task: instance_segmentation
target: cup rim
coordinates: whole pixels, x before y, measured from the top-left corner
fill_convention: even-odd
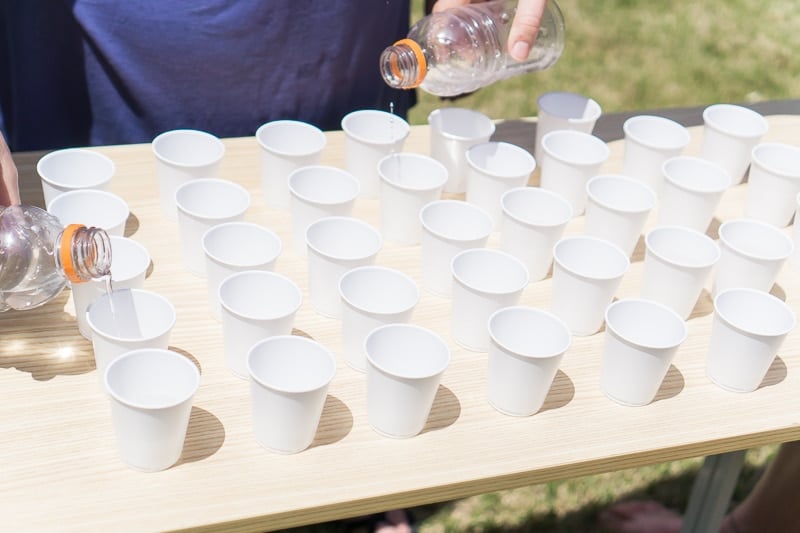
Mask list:
[[[719,259],[721,252],[715,241],[706,234],[689,227],[673,225],[656,226],[646,233],[644,237],[646,251],[662,261],[687,269],[701,269],[713,266]],[[699,264],[690,264],[665,257],[661,250],[657,250],[650,246],[651,234],[659,233],[664,231],[683,232],[711,245],[715,251],[713,260]]]
[[[642,214],[650,211],[655,207],[657,200],[657,196],[650,186],[641,180],[618,174],[599,174],[589,179],[586,183],[585,189],[588,197],[597,204],[611,211],[632,214]],[[601,181],[616,181],[625,183],[641,189],[646,194],[649,199],[648,205],[641,207],[632,208],[613,206],[603,199],[599,198],[593,190],[591,186]]]
[[[98,335],[105,339],[116,342],[145,342],[163,336],[172,330],[177,320],[177,314],[176,309],[170,300],[161,294],[147,289],[131,288],[119,289],[158,300],[165,305],[171,312],[171,318],[168,324],[161,328],[156,333],[143,338],[139,338],[133,339],[116,335],[112,335],[98,329],[92,318],[91,309],[102,299],[108,299],[109,295],[106,293],[102,294],[93,302],[88,305],[86,312],[86,321],[94,335]]]
[[[247,189],[237,183],[230,180],[219,178],[200,178],[190,180],[180,185],[175,191],[175,204],[178,212],[195,219],[210,220],[227,220],[244,214],[249,208],[252,201],[251,195]],[[198,213],[196,210],[185,205],[179,200],[179,196],[186,190],[195,187],[210,183],[221,185],[237,192],[241,195],[243,201],[243,206],[239,206],[240,208],[227,214],[211,216],[210,215]]]
[[[351,173],[343,169],[334,166],[317,164],[300,167],[292,171],[287,177],[286,183],[291,197],[304,202],[308,204],[332,206],[337,205],[343,205],[356,200],[359,196],[361,192],[360,181]],[[301,194],[296,188],[293,183],[297,176],[312,172],[323,171],[332,175],[340,176],[354,187],[354,191],[350,198],[343,200],[330,201],[325,199],[313,198],[305,194]]]
[[[110,182],[116,171],[116,166],[113,160],[108,156],[98,151],[86,148],[65,148],[48,152],[37,161],[36,170],[41,180],[55,188],[61,190],[74,190],[87,189],[104,185]],[[107,175],[102,176],[93,182],[80,185],[74,185],[55,180],[51,176],[44,174],[43,169],[51,160],[64,155],[77,153],[94,157],[109,165],[110,170]]]
[[[396,114],[381,110],[375,109],[361,109],[352,111],[344,116],[341,121],[340,125],[346,136],[359,142],[367,145],[378,146],[390,146],[406,139],[410,133],[410,125],[406,119]],[[377,141],[363,136],[355,132],[350,124],[353,120],[366,116],[376,116],[387,117],[394,121],[395,127],[399,127],[401,131],[394,131],[395,135],[387,141]]]
[[[461,200],[445,199],[440,199],[425,204],[420,210],[418,216],[423,230],[434,236],[438,239],[453,242],[462,243],[476,241],[480,241],[489,237],[493,230],[493,224],[492,219],[488,213],[478,206]],[[468,238],[455,238],[451,235],[446,234],[440,231],[439,228],[432,227],[426,222],[425,213],[432,209],[434,209],[442,205],[456,205],[475,212],[477,216],[481,218],[482,222],[485,226],[485,231],[479,235]]]
[[[563,119],[572,124],[584,124],[597,121],[602,114],[602,107],[595,99],[579,93],[568,91],[550,91],[540,95],[537,99],[537,108],[549,115]],[[566,117],[547,108],[547,100],[560,96],[575,97],[585,99],[587,104],[587,108],[591,107],[595,112],[587,117],[578,118],[570,117]]]
[[[795,153],[800,161],[800,149],[796,146],[787,143],[773,142],[760,143],[754,146],[751,151],[751,161],[753,165],[759,166],[770,173],[774,174],[783,178],[792,179],[800,179],[800,167],[793,172],[788,171],[786,168],[778,168],[765,162],[758,157],[759,152],[765,149],[773,149],[786,150]]]
[[[448,170],[443,164],[436,159],[430,156],[409,152],[395,152],[382,157],[377,164],[378,174],[382,182],[398,190],[404,191],[425,192],[433,191],[444,186],[448,179]],[[396,158],[422,161],[435,167],[439,170],[438,179],[430,184],[422,187],[407,186],[409,185],[400,186],[395,179],[387,176],[383,170],[383,165]]]
[[[371,366],[377,370],[385,374],[396,378],[408,380],[416,380],[425,379],[440,375],[447,369],[451,361],[452,357],[451,351],[447,343],[443,338],[433,331],[418,325],[409,323],[394,323],[382,325],[374,329],[368,334],[364,340],[365,353],[367,362],[367,369]],[[436,343],[445,355],[443,363],[440,368],[436,368],[434,371],[423,374],[411,375],[404,374],[389,369],[375,361],[371,352],[367,347],[370,340],[376,336],[381,334],[388,329],[405,329],[409,331],[413,331],[426,336]]]
[[[565,225],[573,219],[574,213],[572,206],[562,195],[551,190],[526,185],[510,189],[503,193],[500,198],[500,203],[502,211],[506,216],[519,223],[528,226],[534,225],[538,227],[549,228],[555,228],[559,226]],[[543,194],[548,197],[553,202],[558,203],[561,207],[566,208],[567,217],[556,222],[550,223],[538,223],[533,224],[529,221],[519,216],[518,213],[510,211],[506,206],[508,198],[521,194],[528,195],[532,194],[536,195]],[[532,193],[527,191],[533,191]]]
[[[553,245],[553,260],[563,269],[571,275],[586,279],[601,281],[609,281],[617,279],[621,279],[630,268],[630,259],[619,246],[603,239],[587,235],[572,235],[560,239]],[[555,252],[559,246],[568,241],[576,241],[579,240],[588,240],[614,249],[624,261],[626,266],[621,273],[615,275],[601,276],[588,276],[569,267],[563,262]]]
[[[682,190],[690,193],[709,194],[717,194],[728,190],[733,184],[733,180],[729,173],[720,165],[714,162],[698,157],[693,156],[679,155],[665,160],[661,167],[661,173],[665,181],[671,185]],[[686,184],[675,179],[674,175],[668,171],[669,167],[678,163],[685,163],[703,166],[710,170],[727,179],[722,179],[717,187],[690,187]]]
[[[50,201],[49,205],[47,210],[52,214],[57,217],[58,206],[72,198],[80,196],[87,196],[102,197],[114,203],[123,210],[119,212],[125,214],[113,225],[121,224],[125,224],[130,215],[130,208],[126,201],[120,196],[109,191],[94,189],[72,189],[61,193]]]
[[[665,150],[676,150],[685,148],[691,140],[691,135],[686,127],[674,120],[659,115],[642,114],[644,115],[635,115],[625,120],[623,124],[623,131],[627,139],[629,139],[639,144],[652,149]],[[679,132],[680,140],[676,139],[675,143],[657,143],[642,139],[632,131],[633,126],[644,121],[653,122],[658,122],[665,126],[673,129],[676,133]]]
[[[416,283],[410,276],[399,270],[378,265],[363,265],[349,270],[342,275],[338,282],[338,291],[344,303],[357,310],[366,312],[372,315],[385,316],[393,315],[407,312],[415,307],[419,301],[420,297],[420,291]],[[399,309],[388,312],[375,311],[356,304],[348,294],[343,290],[343,286],[347,278],[365,271],[381,272],[401,279],[411,287],[414,291],[414,295],[409,304]]]
[[[323,150],[327,145],[327,138],[324,132],[319,128],[305,121],[285,119],[268,121],[259,126],[255,133],[254,137],[261,148],[266,151],[284,157],[300,157],[312,155]],[[262,136],[269,130],[287,126],[309,133],[309,137],[313,136],[316,144],[305,147],[305,149],[288,151],[279,149],[266,143]]]
[[[217,290],[218,299],[222,308],[231,314],[246,320],[260,321],[267,320],[274,320],[289,316],[297,312],[303,303],[302,291],[292,279],[282,274],[276,272],[263,270],[245,270],[228,275],[220,284]],[[288,310],[284,312],[270,315],[255,315],[244,313],[234,309],[220,296],[224,286],[247,276],[257,276],[257,277],[278,279],[285,283],[295,294],[298,297],[291,307],[287,306]]]
[[[570,165],[584,167],[590,167],[596,165],[600,165],[607,161],[610,155],[610,149],[607,143],[595,135],[575,130],[556,130],[546,133],[541,140],[541,146],[546,155],[556,160]],[[570,160],[564,157],[563,154],[555,153],[548,145],[548,141],[557,137],[570,137],[588,142],[598,147],[601,153],[596,158],[587,160],[577,161]]]
[[[791,238],[774,226],[766,222],[760,220],[748,218],[738,218],[723,222],[718,229],[719,240],[723,244],[732,252],[744,257],[750,258],[762,261],[781,261],[786,259],[792,255],[794,251],[794,245]],[[787,245],[787,249],[785,253],[781,253],[769,255],[763,254],[755,254],[748,251],[743,251],[738,247],[733,245],[725,234],[725,229],[741,224],[754,225],[765,230]]]
[[[704,125],[724,134],[741,139],[759,139],[768,132],[768,123],[765,117],[757,111],[745,106],[727,103],[718,103],[707,106],[702,113]],[[723,127],[715,118],[713,113],[722,110],[730,110],[741,114],[759,123],[760,129],[751,133],[743,133],[734,129]]]
[[[515,305],[496,310],[489,317],[487,322],[490,339],[499,347],[506,352],[515,356],[528,360],[535,360],[550,359],[564,354],[572,345],[573,337],[572,333],[567,325],[559,317],[552,313],[545,310],[530,306],[522,305]],[[521,313],[538,315],[552,322],[552,326],[561,329],[566,335],[566,342],[563,348],[555,349],[551,353],[529,354],[523,354],[498,339],[495,334],[492,325],[500,316],[509,313]]]
[[[494,296],[510,295],[524,290],[530,282],[530,276],[527,269],[522,261],[510,254],[501,250],[479,247],[463,250],[452,257],[450,264],[450,270],[454,280],[471,291]],[[487,290],[483,288],[475,288],[466,282],[456,269],[456,264],[466,256],[479,254],[494,256],[498,258],[502,258],[520,269],[523,276],[523,282],[517,287],[504,290]]]
[[[688,336],[688,327],[685,320],[674,310],[670,307],[659,302],[654,301],[641,298],[625,298],[616,300],[607,306],[604,314],[604,318],[607,330],[621,340],[631,345],[648,349],[664,350],[678,347],[685,341]],[[664,312],[677,323],[679,323],[681,328],[681,334],[678,340],[668,343],[662,343],[662,344],[651,342],[644,343],[633,340],[627,335],[623,334],[610,318],[610,314],[618,307],[628,305],[643,305],[657,308]]]
[[[337,369],[337,365],[336,360],[332,352],[323,344],[310,338],[298,335],[290,335],[277,335],[262,339],[254,344],[248,351],[246,357],[246,365],[249,378],[256,383],[264,388],[282,393],[298,394],[316,391],[328,386],[335,376]],[[312,347],[325,357],[330,364],[330,375],[325,374],[318,385],[311,387],[295,388],[283,387],[263,380],[261,376],[257,376],[253,371],[251,361],[259,349],[267,345],[276,343],[279,342],[301,343]]]
[[[282,254],[282,242],[279,236],[274,232],[268,228],[259,224],[245,221],[232,221],[214,225],[206,230],[201,238],[201,245],[206,257],[217,264],[225,266],[230,265],[238,267],[256,266],[275,261]],[[242,264],[244,263],[233,263],[224,260],[208,248],[207,241],[214,233],[232,228],[230,227],[239,227],[251,229],[258,231],[272,241],[275,245],[275,251],[274,256],[263,262]]]
[[[370,224],[363,220],[352,216],[327,216],[319,219],[311,223],[308,227],[306,231],[305,241],[309,251],[312,251],[321,257],[332,258],[336,260],[356,260],[363,259],[377,255],[383,246],[383,239],[381,233]],[[324,224],[332,223],[338,221],[350,224],[351,223],[362,228],[374,237],[377,245],[374,250],[366,255],[362,254],[351,256],[333,255],[321,249],[316,242],[312,243],[308,237],[312,229]]]
[[[536,167],[536,162],[534,156],[527,150],[517,145],[502,141],[488,141],[471,145],[465,152],[465,158],[470,168],[478,173],[489,176],[496,179],[513,179],[523,177],[529,177]],[[475,154],[491,147],[506,151],[504,159],[509,159],[509,156],[519,156],[520,167],[524,167],[523,172],[513,172],[490,170],[478,164],[475,160]]]
[[[496,123],[485,114],[476,110],[462,107],[448,107],[444,108],[438,108],[431,111],[428,115],[427,120],[432,132],[434,131],[443,138],[448,140],[461,142],[474,140],[478,139],[489,138],[496,132]],[[460,114],[472,116],[484,122],[487,130],[477,135],[469,136],[457,135],[437,128],[433,128],[432,119],[437,115],[443,115],[446,114]]]
[[[127,352],[113,359],[107,366],[103,375],[103,382],[106,390],[115,400],[124,405],[141,410],[152,411],[173,408],[191,399],[199,388],[200,380],[200,371],[197,366],[191,359],[172,350],[160,348],[139,348]],[[108,377],[113,368],[128,359],[141,356],[142,353],[157,353],[180,361],[192,370],[192,377],[194,382],[191,393],[186,397],[168,404],[160,405],[156,407],[148,406],[136,403],[123,398],[114,390],[109,386]]]
[[[795,313],[789,305],[784,301],[768,292],[746,287],[733,287],[722,291],[714,297],[713,302],[714,314],[728,326],[745,334],[750,335],[764,337],[778,337],[789,334],[795,327],[797,322]],[[732,320],[727,311],[722,309],[720,305],[721,298],[726,298],[736,293],[745,294],[768,301],[778,309],[790,319],[790,323],[788,327],[771,332],[757,331],[746,329]]]
[[[158,134],[151,142],[151,149],[155,157],[160,161],[171,166],[183,168],[199,168],[215,164],[220,162],[224,156],[225,152],[225,145],[220,138],[208,132],[195,129],[173,129]],[[217,148],[217,153],[212,154],[206,159],[193,163],[189,163],[179,162],[162,154],[158,148],[158,146],[163,140],[176,135],[190,135],[203,138],[211,141]]]

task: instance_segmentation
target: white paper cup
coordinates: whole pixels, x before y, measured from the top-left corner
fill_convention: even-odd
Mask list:
[[[111,362],[121,355],[129,351],[139,349],[164,349],[168,347],[170,335],[176,321],[176,310],[169,300],[159,294],[141,289],[122,289],[100,295],[87,308],[87,321],[92,332],[92,342],[96,365],[100,379]]]
[[[688,332],[685,322],[671,309],[656,302],[638,299],[623,299],[610,304],[606,311],[606,334],[602,361],[601,380],[602,389],[607,396],[618,403],[631,406],[640,406],[648,404],[654,399],[681,343],[686,339]]]
[[[703,130],[703,139],[701,149],[701,157],[715,163],[723,168],[731,176],[732,186],[741,183],[750,161],[751,151],[766,133],[768,129],[768,123],[762,115],[746,107],[728,104],[715,104],[705,108],[703,112],[704,125]]]
[[[451,262],[453,257],[463,250],[485,246],[492,229],[492,220],[486,212],[474,205],[459,200],[440,200],[429,203],[420,210],[420,219],[423,229],[421,243],[422,282],[425,289],[438,296],[449,297],[452,290],[452,281]]]
[[[291,334],[296,314],[302,302],[302,292],[292,280],[282,275],[267,271],[244,271],[231,275],[223,280],[218,291],[222,312],[223,338],[226,364],[233,374],[244,379],[248,378],[247,355],[251,348],[259,341],[270,337]]]
[[[723,168],[709,161],[699,158],[687,156],[678,156],[665,161],[662,168],[663,182],[658,213],[658,225],[683,226],[702,232],[706,231],[725,192],[730,186],[730,177]]]
[[[308,228],[315,221],[328,216],[349,216],[353,209],[355,201],[359,194],[359,182],[352,174],[338,168],[327,166],[310,166],[297,169],[288,176],[288,187],[290,191],[290,208],[292,227],[292,234],[295,254],[299,257],[307,257],[305,234]]]
[[[293,120],[276,120],[261,125],[256,132],[255,136],[260,148],[260,166],[262,190],[267,206],[278,209],[288,209],[290,198],[287,178],[295,169],[307,166],[318,165],[327,142],[325,135],[319,128],[305,122]]]
[[[341,122],[341,127],[345,134],[345,169],[358,179],[360,185],[359,194],[364,197],[371,198],[377,198],[379,189],[378,162],[391,153],[398,153],[402,151],[405,140],[409,136],[410,128],[408,122],[395,114],[377,110],[357,110],[346,115]]]
[[[206,260],[202,245],[202,238],[206,231],[219,224],[241,221],[250,205],[250,195],[245,188],[231,181],[219,179],[195,179],[177,188],[175,200],[177,206],[182,255],[186,268],[191,272],[202,277],[206,276]]]
[[[723,389],[735,392],[750,392],[756,390],[760,385],[788,333],[794,329],[796,322],[795,314],[786,303],[768,293],[747,288],[736,288],[721,292],[714,300],[714,312],[707,364],[707,373],[710,379]]]
[[[541,147],[541,139],[548,133],[558,130],[573,130],[591,134],[597,121],[602,113],[602,108],[594,99],[575,93],[559,91],[545,93],[539,96],[537,103],[537,119],[534,156],[537,161],[541,161],[543,155]]]
[[[276,262],[282,250],[281,240],[274,232],[262,226],[247,222],[231,222],[212,227],[203,235],[201,244],[205,255],[209,306],[212,317],[221,320],[221,305],[219,301],[219,288],[223,280],[232,274],[248,270],[273,271]]]
[[[542,139],[541,175],[540,179],[541,187],[556,192],[565,198],[571,204],[574,216],[583,214],[586,202],[586,184],[589,179],[599,174],[602,166],[608,159],[610,152],[606,143],[600,139],[587,133],[569,130],[556,130],[545,135]]]
[[[465,193],[468,169],[465,153],[473,145],[489,141],[496,128],[494,122],[485,115],[475,110],[454,107],[437,109],[431,112],[428,117],[428,123],[430,127],[430,154],[447,168],[448,174],[448,179],[444,187],[444,192],[453,193]]]
[[[764,222],[750,219],[738,219],[724,222],[719,229],[719,243],[721,254],[715,273],[712,295],[715,297],[724,290],[731,288],[750,288],[767,292],[771,290],[785,262],[793,254],[793,245],[791,239],[777,228]]]
[[[537,187],[521,187],[505,192],[501,198],[503,216],[501,228],[501,249],[522,261],[529,273],[530,281],[542,280],[548,273],[551,267],[553,246],[562,237],[567,224],[572,218],[572,206],[559,194]]]
[[[306,236],[308,248],[308,288],[312,307],[321,315],[333,318],[341,318],[342,304],[338,288],[341,277],[348,271],[354,268],[373,264],[382,244],[381,234],[367,223],[353,217],[328,217],[318,220],[309,226]]]
[[[607,241],[587,236],[575,236],[564,238],[557,242],[553,249],[554,261],[553,271],[551,311],[568,325],[573,335],[586,336],[596,333],[603,324],[605,310],[613,298],[629,265],[629,259],[622,250]]]
[[[408,323],[419,298],[419,291],[415,282],[408,275],[396,270],[378,266],[364,266],[350,270],[341,277],[339,284],[339,291],[342,301],[341,325],[343,354],[347,364],[353,368],[362,372],[366,371],[366,354],[364,348],[364,339],[374,329],[388,323]]]
[[[163,349],[141,349],[126,353],[110,363],[104,375],[105,386],[109,393],[113,423],[119,455],[123,462],[133,469],[148,472],[165,470],[176,463],[181,456],[191,414],[193,398],[199,386],[200,374],[196,365],[189,359],[177,353]]]
[[[331,352],[318,342],[301,336],[283,335],[263,340],[254,345],[247,356],[247,366],[250,382],[253,428],[256,439],[261,446],[276,453],[291,454],[301,452],[310,446],[314,440],[327,396],[327,390],[336,372],[336,362]]]
[[[531,307],[516,306],[499,309],[489,318],[488,327],[491,340],[488,352],[488,402],[500,412],[512,416],[529,416],[539,411],[544,403],[564,355],[571,343],[572,338],[568,328],[560,319],[545,311]]]
[[[407,324],[390,324],[376,328],[365,338],[365,349],[367,357],[367,405],[368,423],[379,434],[394,438],[407,438],[415,436],[421,432],[428,418],[443,374],[450,362],[450,352],[446,343],[435,333],[419,326]]]
[[[629,258],[633,252],[648,216],[656,203],[655,193],[644,182],[620,175],[606,175],[592,177],[586,185],[587,203],[584,230],[585,234],[606,240],[618,246]]]
[[[151,260],[148,250],[141,244],[128,238],[113,236],[110,237],[112,253],[111,280],[113,290],[130,289],[138,289],[142,288]],[[87,309],[92,302],[108,290],[107,280],[92,280],[82,283],[70,283],[73,299],[76,319],[79,331],[85,338],[92,340],[92,331],[87,320],[86,313]]]
[[[666,160],[680,155],[690,142],[690,135],[688,129],[675,121],[660,116],[644,115],[637,115],[626,120],[623,125],[624,139],[623,169],[622,174],[645,182],[659,196],[662,188],[662,166]]]
[[[527,150],[509,143],[491,141],[486,143],[476,144],[467,150],[466,157],[469,168],[466,192],[466,201],[478,206],[488,213],[492,220],[497,230],[502,217],[502,209],[500,199],[504,193],[511,189],[526,185],[536,165],[534,158]]]
[[[793,253],[790,260],[795,268],[800,267],[800,193],[798,193],[795,199],[796,209],[793,227],[792,226],[792,231]]]
[[[448,176],[448,172],[444,165],[432,158],[424,155],[408,153],[397,153],[385,157],[379,162],[378,171],[381,180],[380,187],[380,209],[381,231],[385,240],[407,245],[417,244],[420,240],[422,230],[418,212],[426,204],[439,199]]]
[[[484,352],[488,351],[490,342],[488,326],[489,317],[498,309],[516,305],[529,281],[528,273],[523,263],[511,255],[501,251],[483,248],[475,248],[461,252],[453,258],[451,265],[454,282],[452,291],[451,332],[453,339],[460,345],[468,350]]]
[[[175,191],[187,181],[203,178],[217,178],[220,164],[225,152],[225,147],[221,140],[213,135],[202,131],[182,129],[169,131],[159,134],[152,142],[152,148],[156,161],[156,175],[158,180],[162,210],[168,220],[177,220],[177,209],[175,203]]]
[[[79,148],[70,148],[50,152],[37,161],[37,172],[40,177],[45,205],[48,212],[53,199],[62,193],[73,190],[90,189],[107,191],[115,171],[115,164],[109,157],[96,151]]]
[[[719,261],[720,253],[718,244],[705,234],[692,229],[678,226],[662,226],[649,231],[645,236],[646,247],[641,292],[641,298],[658,302],[669,307],[685,320],[689,317],[715,264]]]
[[[796,209],[795,197],[800,193],[800,147],[781,143],[761,143],[752,149],[752,161],[749,174],[744,213],[746,217],[758,219],[779,227],[789,226]]]
[[[63,227],[72,224],[82,224],[88,227],[98,227],[103,229],[111,236],[123,236],[127,219],[130,213],[128,205],[121,197],[108,191],[91,189],[83,189],[64,192],[51,200],[48,211],[59,219]]]

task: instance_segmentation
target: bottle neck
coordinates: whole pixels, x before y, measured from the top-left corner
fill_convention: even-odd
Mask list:
[[[55,253],[57,264],[69,281],[76,283],[80,283],[110,275],[112,257],[110,239],[108,235],[103,229],[75,224],[66,227],[57,237]]]
[[[380,58],[380,69],[384,80],[390,87],[400,89],[410,89],[418,87],[424,79],[427,71],[427,62],[424,54],[419,44],[411,39],[401,39],[383,51]]]

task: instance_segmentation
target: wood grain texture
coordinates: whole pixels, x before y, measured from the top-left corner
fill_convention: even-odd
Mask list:
[[[294,328],[328,346],[336,354],[339,368],[331,386],[316,439],[308,450],[292,456],[272,454],[259,446],[252,433],[248,382],[235,377],[225,365],[221,324],[209,317],[205,281],[189,273],[181,263],[177,224],[162,218],[150,145],[96,148],[113,159],[118,167],[111,189],[128,201],[132,214],[125,234],[147,246],[154,263],[144,288],[166,295],[176,307],[178,316],[170,347],[195,360],[202,370],[201,387],[196,395],[183,456],[177,465],[161,473],[143,474],[126,468],[117,457],[108,401],[99,389],[91,345],[77,333],[68,290],[40,309],[0,314],[0,518],[4,530],[152,531],[193,528],[220,531],[271,530],[553,480],[800,439],[800,331],[791,332],[762,386],[751,394],[728,393],[713,385],[704,373],[713,306],[705,292],[688,322],[689,334],[654,402],[646,407],[623,407],[607,399],[600,389],[599,373],[604,334],[574,338],[542,411],[525,419],[497,413],[486,401],[486,354],[465,351],[450,340],[450,301],[423,291],[411,322],[428,327],[450,341],[453,361],[444,376],[428,423],[421,435],[407,440],[390,440],[372,431],[366,421],[365,376],[347,367],[341,355],[340,322],[317,315],[308,303],[306,262],[294,257],[288,213],[266,209],[260,186],[258,146],[254,138],[227,139],[221,176],[246,186],[253,198],[246,219],[267,226],[280,235],[285,248],[275,268],[303,287],[304,301]],[[401,247],[386,243],[376,263],[397,268],[420,280],[418,246]],[[26,202],[42,204],[35,164],[42,152],[16,154]],[[800,116],[772,116],[766,140],[797,143]],[[616,297],[637,297],[641,280],[643,248],[641,239]],[[797,271],[787,263],[774,290],[800,312],[800,284]],[[741,216],[747,184],[726,191],[716,222]],[[530,120],[504,122],[498,129],[507,139],[531,149]],[[550,278],[528,285],[521,303],[548,309]],[[343,133],[330,131],[322,163],[343,167]],[[428,154],[428,127],[414,126],[404,150]],[[379,202],[359,199],[354,214],[379,228]],[[623,143],[615,140],[605,172],[621,170]],[[698,154],[703,128],[693,126],[688,154]],[[566,233],[581,233],[583,220],[575,218]],[[499,237],[493,234],[488,247],[498,248]]]

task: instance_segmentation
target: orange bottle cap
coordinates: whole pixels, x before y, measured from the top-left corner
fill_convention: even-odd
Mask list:
[[[395,42],[394,46],[404,45],[410,48],[416,57],[418,67],[416,80],[407,88],[414,88],[419,86],[424,79],[427,71],[427,63],[423,52],[419,44],[411,39],[405,38]],[[393,73],[397,78],[402,79],[403,77],[400,71],[396,56],[393,56],[391,60],[391,68]]]
[[[72,247],[73,238],[76,232],[84,226],[80,224],[70,224],[63,230],[60,242],[59,256],[62,268],[67,278],[70,282],[79,283],[85,281],[77,274],[73,260]]]

